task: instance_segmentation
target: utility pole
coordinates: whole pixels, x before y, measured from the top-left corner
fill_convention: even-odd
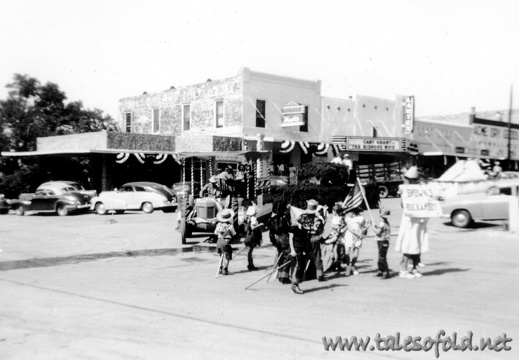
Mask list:
[[[511,148],[511,127],[512,112],[513,104],[513,85],[511,85],[510,96],[510,105],[508,115],[508,140],[507,151],[508,149],[507,156],[507,170],[512,170]]]

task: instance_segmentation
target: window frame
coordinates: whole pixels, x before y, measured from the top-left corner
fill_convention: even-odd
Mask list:
[[[221,128],[225,127],[225,112],[224,99],[215,101],[215,128]],[[218,104],[221,103],[222,109],[221,124],[218,123],[219,118],[218,115]]]
[[[131,133],[133,120],[132,112],[126,112],[125,115],[125,132],[127,133]],[[128,121],[129,119],[129,123]]]
[[[309,120],[308,111],[308,106],[305,105],[305,112],[303,118],[303,122],[304,120],[305,125],[301,125],[299,128],[299,131],[302,132],[308,132],[309,130],[308,131],[309,123],[308,125]]]
[[[255,127],[258,128],[266,128],[266,100],[258,99],[256,99],[255,112]],[[260,113],[258,106],[259,102],[263,102],[263,114]],[[262,115],[263,116],[258,116],[258,115]]]
[[[154,133],[155,134],[160,132],[161,112],[159,108],[155,109],[152,109],[152,133]],[[157,113],[157,128],[155,128],[155,113]]]
[[[182,104],[182,129],[183,131],[187,131],[191,130],[191,126],[192,116],[191,108],[190,104]],[[188,112],[189,116],[188,121],[188,125],[186,129],[186,107],[188,108]]]

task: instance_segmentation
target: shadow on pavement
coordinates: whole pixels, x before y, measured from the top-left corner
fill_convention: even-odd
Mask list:
[[[4,271],[43,267],[47,267],[64,265],[75,264],[83,262],[101,260],[99,259],[132,257],[151,256],[157,256],[174,255],[185,252],[191,252],[193,248],[168,248],[166,249],[158,249],[142,250],[102,253],[77,255],[64,257],[40,258],[12,261],[0,262],[0,271]]]
[[[332,289],[338,287],[345,287],[349,285],[339,284],[330,284],[330,285],[307,289],[303,289],[305,294],[317,291]],[[303,283],[304,285],[304,282]]]
[[[498,230],[503,229],[507,226],[506,225],[502,223],[497,223],[479,222],[475,222],[470,226],[466,228],[461,228],[455,227],[450,221],[448,222],[444,222],[443,224],[450,230],[462,231],[466,232],[473,231],[481,229],[494,229]],[[442,231],[440,230],[436,230],[440,232]]]
[[[439,269],[431,271],[426,271],[428,272],[423,271],[422,274],[425,276],[429,276],[442,275],[446,273],[457,272],[462,272],[469,271],[472,269],[450,268],[446,268],[442,269]]]

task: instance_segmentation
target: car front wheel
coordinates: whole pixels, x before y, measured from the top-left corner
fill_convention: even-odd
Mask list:
[[[144,213],[149,214],[153,213],[154,209],[153,205],[149,202],[145,202],[142,206],[142,209]]]
[[[95,207],[95,210],[98,215],[105,215],[107,212],[105,205],[102,203],[97,203]]]
[[[457,210],[452,213],[451,218],[452,224],[457,227],[464,228],[468,227],[471,223],[472,222],[472,218],[469,212],[465,210]]]
[[[60,216],[64,216],[68,215],[69,212],[66,206],[64,205],[59,205],[56,210],[58,215]]]
[[[23,206],[18,207],[15,211],[15,214],[19,216],[23,216],[25,213],[25,208],[24,210]]]

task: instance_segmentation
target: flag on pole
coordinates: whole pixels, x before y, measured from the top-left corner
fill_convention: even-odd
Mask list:
[[[351,209],[359,207],[362,204],[363,200],[363,193],[361,188],[359,187],[361,186],[358,181],[356,181],[354,186],[349,192],[344,201],[342,205],[346,212],[347,211]]]

